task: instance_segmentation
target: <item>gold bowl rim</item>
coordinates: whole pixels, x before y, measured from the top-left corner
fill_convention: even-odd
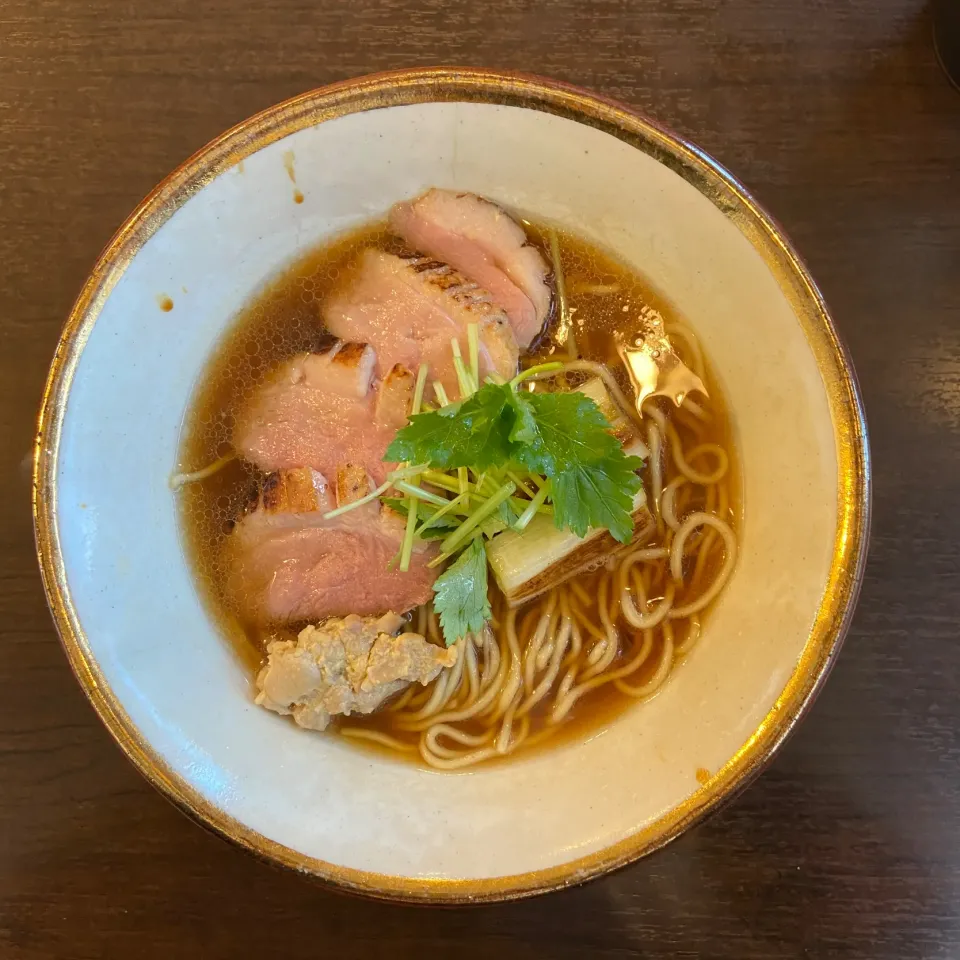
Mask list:
[[[331,883],[347,892],[406,902],[468,903],[517,899],[574,885],[617,869],[665,845],[747,785],[764,768],[810,706],[828,675],[850,624],[864,570],[869,535],[871,474],[866,422],[854,370],[817,287],[782,230],[733,176],[697,147],[626,106],[567,84],[522,74],[440,67],[380,73],[316,89],[264,110],[216,138],[171,173],[135,209],[101,253],[66,322],[55,353],[42,400],[34,454],[33,510],[37,551],[48,601],[71,667],[104,725],[144,777],[192,819],[259,857]],[[76,364],[104,302],[137,252],[174,212],[220,173],[272,142],[332,118],[383,107],[440,101],[481,102],[517,106],[561,116],[602,130],[665,164],[713,202],[742,232],[765,261],[793,307],[813,352],[826,388],[838,455],[838,522],[832,562],[824,595],[808,640],[784,690],[746,744],[708,782],[672,810],[634,834],[596,853],[553,867],[520,874],[475,880],[450,880],[396,876],[350,869],[304,855],[253,831],[206,800],[160,758],[123,710],[95,661],[72,602],[61,555],[57,525],[56,463],[64,412]]]

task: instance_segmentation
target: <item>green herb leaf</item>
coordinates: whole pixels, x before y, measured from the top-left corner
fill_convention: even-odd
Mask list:
[[[488,384],[465,402],[415,417],[397,436],[387,452],[387,460],[428,463],[437,468],[469,467],[479,472],[492,468],[508,468],[511,463],[552,480],[550,496],[556,526],[584,536],[591,527],[607,528],[618,541],[627,542],[633,530],[632,501],[641,484],[636,472],[642,464],[637,458],[627,458],[610,428],[609,422],[594,401],[580,392],[536,393],[515,390],[510,384]],[[517,513],[505,502],[496,513],[484,520],[481,530],[489,538],[515,521]]]
[[[517,519],[517,513],[508,501],[504,501],[498,507],[495,513],[489,517],[480,524],[480,529],[486,538],[491,538],[509,528]]]
[[[535,433],[525,444],[517,446],[513,451],[515,459],[529,469],[553,478],[565,470],[583,464],[597,464],[621,450],[620,444],[610,431],[610,424],[594,401],[580,392],[574,391],[565,393],[552,393],[517,395],[517,404],[529,410]]]
[[[615,539],[623,543],[629,542],[634,526],[632,516],[633,498],[642,483],[635,472],[643,465],[639,458],[626,456],[621,453],[619,457],[609,458],[600,464],[584,464],[566,469],[552,480],[552,494],[555,526],[560,529],[568,528],[582,538],[590,528],[607,528]]]
[[[412,417],[408,425],[400,430],[386,451],[385,460],[397,462],[430,463],[433,467],[446,468],[463,466],[481,470],[500,464],[510,458],[509,437],[514,420],[510,405],[509,391],[498,385],[486,385],[463,403]]]
[[[555,524],[560,529],[568,528],[582,538],[591,527],[606,527],[619,542],[628,542],[633,530],[632,501],[641,485],[636,472],[643,464],[638,458],[626,456],[617,440],[610,431],[609,423],[593,400],[578,392],[517,395],[517,404],[528,409],[537,433],[529,442],[514,448],[513,457],[529,469],[551,477]]]
[[[487,562],[486,553],[480,539],[472,540],[457,558],[434,583],[434,608],[439,616],[445,641],[448,646],[467,634],[479,632],[492,615],[487,592]]]
[[[514,443],[529,443],[537,438],[537,427],[533,409],[525,396],[510,388],[509,393],[510,403],[515,417],[515,421],[509,435],[509,442]]]

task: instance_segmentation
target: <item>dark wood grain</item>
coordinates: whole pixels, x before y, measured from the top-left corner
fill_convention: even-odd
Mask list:
[[[0,828],[0,955],[14,959],[262,956],[549,958],[653,956],[750,958],[861,957],[870,959],[960,957],[960,102],[933,58],[928,13],[921,0],[435,0],[284,0],[132,3],[119,0],[6,0],[0,7]],[[347,899],[255,862],[186,821],[143,782],[107,737],[71,676],[48,617],[33,556],[26,465],[42,382],[63,319],[99,249],[143,194],[170,169],[214,135],[257,110],[310,87],[374,70],[439,62],[529,70],[582,84],[629,102],[688,135],[737,173],[786,226],[821,284],[857,363],[871,427],[875,468],[874,534],[862,601],[842,658],[813,712],[767,773],[733,804],[656,856],[585,888],[523,904],[468,910],[407,909]]]

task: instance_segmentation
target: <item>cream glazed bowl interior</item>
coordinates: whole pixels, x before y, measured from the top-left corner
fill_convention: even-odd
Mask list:
[[[809,705],[833,663],[855,603],[869,527],[869,468],[865,425],[853,373],[813,282],[778,228],[733,179],[700,151],[618,105],[548,81],[475,71],[428,70],[376,76],[315,91],[263,112],[210,144],[162,183],[133,214],[101,256],[67,323],[45,393],[36,452],[35,511],[38,548],[49,600],[72,667],[105,724],[143,774],[192,817],[259,855],[369,895],[423,901],[497,900],[554,889],[609,871],[666,843],[742,786],[764,765]],[[440,774],[359,749],[335,737],[312,735],[253,705],[252,680],[202,605],[181,543],[174,495],[168,485],[188,404],[210,353],[249,297],[298,254],[432,185],[473,191],[579,232],[637,268],[696,329],[726,390],[741,462],[744,512],[738,566],[694,650],[655,698],[628,710],[588,738],[460,774]]]

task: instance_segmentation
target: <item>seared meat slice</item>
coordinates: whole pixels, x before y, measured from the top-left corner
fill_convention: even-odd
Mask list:
[[[317,471],[307,468],[275,472],[266,478],[259,491],[258,496],[251,506],[253,510],[260,510],[263,517],[271,517],[275,523],[296,522],[299,515],[318,511],[322,513],[331,511],[335,506],[330,502],[328,488],[325,478]]]
[[[395,364],[380,385],[377,393],[375,417],[378,423],[398,430],[406,424],[413,399],[416,376],[401,364]]]
[[[240,454],[266,471],[284,470],[307,465],[332,478],[339,464],[346,462],[362,465],[379,485],[390,467],[382,458],[396,430],[405,422],[409,403],[400,410],[389,409],[389,403],[403,403],[406,395],[392,387],[384,397],[372,383],[377,356],[368,344],[339,342],[325,354],[302,354],[282,365],[263,387],[259,388],[237,418],[233,444]],[[408,370],[392,370],[393,381],[411,377]]]
[[[323,384],[327,391],[340,396],[361,399],[366,397],[372,385],[376,363],[375,351],[368,343],[336,341],[328,350],[305,355],[301,359],[302,369],[300,373],[302,379],[315,384]]]
[[[277,639],[268,645],[268,661],[258,675],[256,703],[283,715],[292,714],[298,725],[311,729],[324,731],[333,715],[365,714],[372,712],[388,698],[413,682],[428,684],[445,668],[456,664],[457,647],[444,648],[431,644],[416,632],[397,635],[404,622],[395,613],[389,613],[376,619],[351,615],[304,628],[295,641]]]
[[[404,519],[374,501],[337,517],[323,519],[334,507],[332,492],[323,475],[308,467],[278,472],[267,479],[252,509],[237,523],[226,544],[229,567],[227,589],[244,618],[258,625],[354,614],[377,614],[388,608],[404,612],[430,600],[436,571],[426,565],[436,554],[436,545],[417,543],[408,572],[387,567],[402,546]],[[337,476],[337,489],[345,503],[367,491],[356,466],[345,463]]]
[[[345,463],[338,468],[336,480],[336,492],[337,506],[342,507],[361,499],[371,492],[369,476],[362,465]]]
[[[371,248],[365,250],[340,289],[327,298],[322,309],[325,325],[331,333],[346,340],[361,340],[372,344],[376,352],[378,374],[385,378],[396,363],[415,373],[422,361],[430,367],[430,380],[440,379],[452,400],[459,396],[450,342],[458,339],[464,358],[468,356],[467,330],[470,323],[477,323],[480,342],[480,367],[482,375],[493,373],[508,379],[517,371],[518,347],[510,322],[502,308],[492,301],[490,294],[446,264],[421,256],[402,258]]]
[[[519,347],[526,349],[542,329],[550,311],[551,295],[548,266],[537,249],[529,244],[522,226],[496,204],[472,194],[451,192],[434,188],[415,200],[398,204],[390,212],[390,227],[415,249],[447,263],[488,291],[509,316]]]

